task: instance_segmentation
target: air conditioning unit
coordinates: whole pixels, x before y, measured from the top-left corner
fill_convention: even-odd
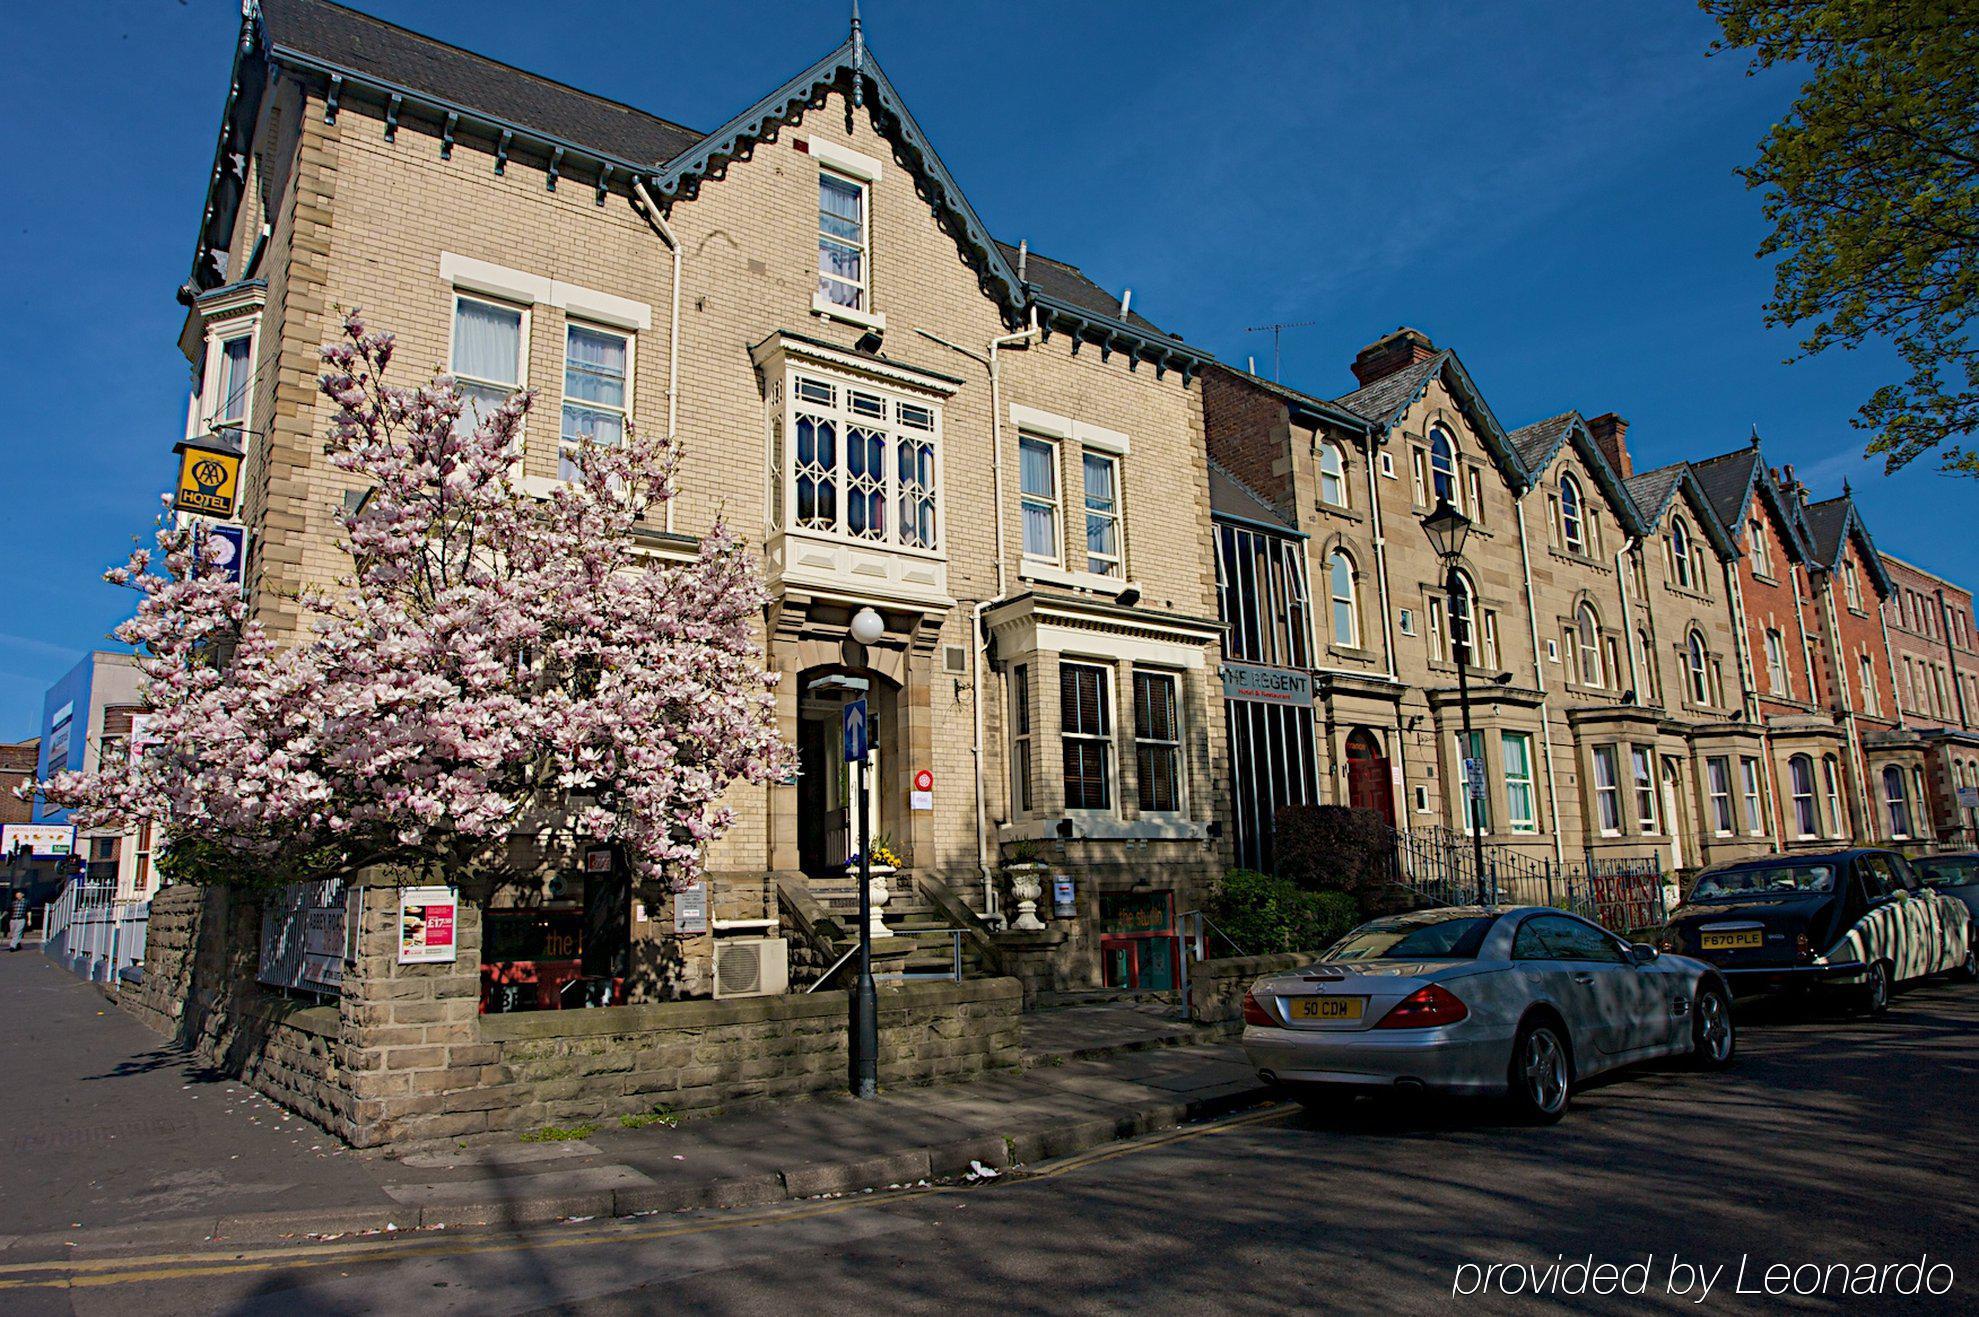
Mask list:
[[[714,997],[718,999],[733,997],[782,994],[788,990],[788,941],[783,938],[724,938],[716,940],[714,955]]]

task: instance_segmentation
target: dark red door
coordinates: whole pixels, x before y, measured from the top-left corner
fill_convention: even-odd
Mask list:
[[[1348,738],[1346,746],[1349,805],[1374,810],[1392,827],[1395,822],[1390,763],[1373,736],[1364,729],[1356,729]]]

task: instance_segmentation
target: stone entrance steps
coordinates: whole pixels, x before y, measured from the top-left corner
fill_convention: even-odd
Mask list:
[[[900,963],[887,965],[888,971],[927,974],[952,972],[954,960],[954,941],[949,923],[905,873],[888,876],[889,899],[881,909],[884,922],[896,935],[875,945],[891,944],[892,951],[909,944],[913,948]],[[811,880],[807,885],[812,895],[836,917],[848,935],[856,936],[859,898],[857,882],[848,878],[841,880]],[[986,970],[980,955],[965,937],[963,947],[963,977],[978,977]]]

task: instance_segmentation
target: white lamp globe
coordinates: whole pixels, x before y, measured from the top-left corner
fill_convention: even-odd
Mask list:
[[[850,633],[853,639],[862,645],[870,646],[876,643],[885,633],[885,623],[877,612],[869,607],[859,609],[850,622]]]

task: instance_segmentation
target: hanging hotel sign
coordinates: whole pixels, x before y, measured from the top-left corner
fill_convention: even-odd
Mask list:
[[[242,457],[241,450],[225,437],[215,435],[180,442],[174,450],[181,458],[173,504],[175,510],[225,519],[233,517],[238,499],[238,481]]]
[[[1308,708],[1312,706],[1313,696],[1311,674],[1302,670],[1270,666],[1224,663],[1220,670],[1226,699],[1248,701]]]

